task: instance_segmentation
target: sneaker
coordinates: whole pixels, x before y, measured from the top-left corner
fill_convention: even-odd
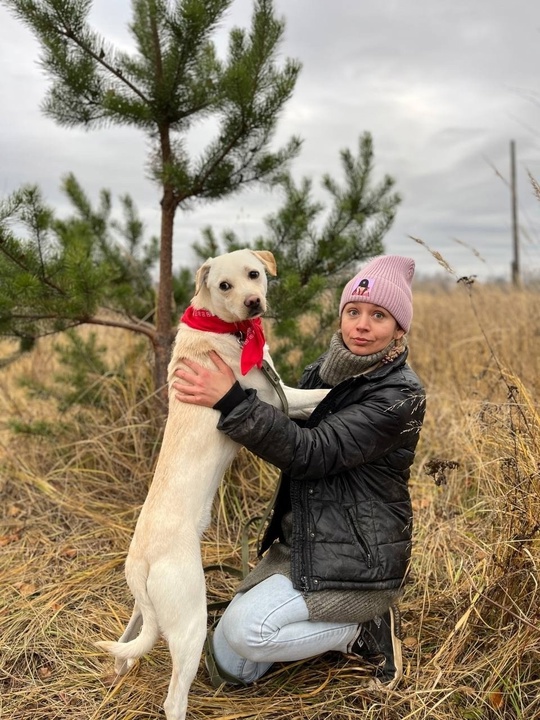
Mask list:
[[[368,663],[375,666],[375,677],[376,685],[391,689],[395,688],[403,674],[401,643],[401,622],[399,610],[396,606],[391,606],[387,612],[361,625],[358,636],[351,646],[351,652],[361,657]]]

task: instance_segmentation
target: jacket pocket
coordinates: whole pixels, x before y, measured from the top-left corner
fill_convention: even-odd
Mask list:
[[[346,510],[346,518],[352,535],[361,549],[364,555],[366,564],[368,568],[373,568],[373,555],[369,545],[363,534],[357,519],[354,507],[348,507]]]

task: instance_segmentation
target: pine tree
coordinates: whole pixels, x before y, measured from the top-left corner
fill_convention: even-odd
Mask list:
[[[89,199],[73,175],[64,178],[62,189],[72,208],[72,214],[64,219],[57,219],[52,209],[46,205],[38,188],[33,186],[23,187],[0,205],[0,335],[19,338],[22,351],[30,349],[37,337],[57,333],[83,324],[108,325],[125,328],[144,334],[151,339],[155,330],[152,323],[155,301],[152,272],[158,258],[158,238],[145,239],[144,228],[130,196],[121,197],[122,219],[114,219],[111,195],[106,189],[101,192],[98,207],[93,209]],[[15,234],[13,228],[17,229],[22,238]]]
[[[271,0],[255,0],[250,31],[235,28],[230,31],[227,59],[219,59],[212,37],[233,0],[132,0],[132,18],[129,26],[135,48],[132,54],[118,49],[92,29],[88,21],[92,0],[0,0],[33,31],[42,46],[41,64],[52,82],[43,107],[44,113],[66,127],[99,128],[106,124],[129,125],[140,129],[152,143],[151,175],[161,189],[161,224],[159,240],[159,278],[155,331],[148,333],[154,347],[156,388],[164,387],[172,337],[173,235],[176,213],[198,201],[217,201],[255,182],[271,182],[297,153],[301,142],[294,136],[282,149],[272,152],[268,149],[280,112],[292,93],[300,68],[298,62],[288,59],[278,66],[276,59],[285,24],[275,16]],[[197,157],[190,155],[186,135],[197,123],[212,117],[216,126],[214,137]],[[84,265],[84,255],[72,258],[73,268],[81,261],[90,276],[76,280],[77,289],[86,299],[89,314],[94,308],[92,294],[104,279]],[[26,283],[35,284],[37,279],[26,274]],[[3,249],[14,243],[3,238]]]

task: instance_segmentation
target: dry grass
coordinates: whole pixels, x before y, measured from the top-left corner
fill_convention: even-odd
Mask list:
[[[343,720],[360,716],[372,720],[528,720],[540,715],[540,650],[538,568],[540,561],[540,421],[537,400],[540,387],[540,324],[537,294],[502,288],[456,286],[449,290],[417,290],[410,360],[428,387],[428,411],[411,482],[415,513],[414,578],[403,601],[406,676],[399,690],[383,694],[365,690],[367,671],[358,664],[334,654],[292,665],[279,665],[255,687],[213,691],[202,664],[190,695],[189,718],[222,720],[239,718]],[[110,401],[106,412],[58,414],[50,402],[28,397],[14,381],[21,374],[49,375],[54,359],[44,343],[36,353],[0,375],[1,442],[0,611],[0,717],[12,720],[50,720],[57,719],[124,720],[163,717],[161,708],[169,677],[169,656],[163,643],[115,685],[109,659],[93,647],[93,640],[116,637],[130,614],[131,602],[123,576],[123,561],[158,452],[159,431],[149,403],[140,402],[140,388],[150,381],[140,367],[125,384],[111,378],[103,380]],[[205,563],[222,562],[241,566],[241,530],[247,518],[260,513],[271,494],[275,471],[242,452],[216,498],[215,521],[204,540]],[[45,437],[10,435],[6,423],[11,417],[29,421],[43,417],[62,421],[55,433]],[[208,577],[209,600],[228,598],[236,580],[220,572]],[[250,534],[252,558],[255,538]]]

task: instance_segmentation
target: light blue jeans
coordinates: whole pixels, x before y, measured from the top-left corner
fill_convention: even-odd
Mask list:
[[[274,662],[295,661],[309,658],[330,651],[346,652],[359,633],[359,624],[353,624],[310,621],[307,607],[301,592],[294,589],[291,581],[283,575],[276,574],[269,577],[245,593],[238,593],[227,607],[215,630],[213,641],[215,658],[219,667],[246,683],[254,682],[267,672]]]

